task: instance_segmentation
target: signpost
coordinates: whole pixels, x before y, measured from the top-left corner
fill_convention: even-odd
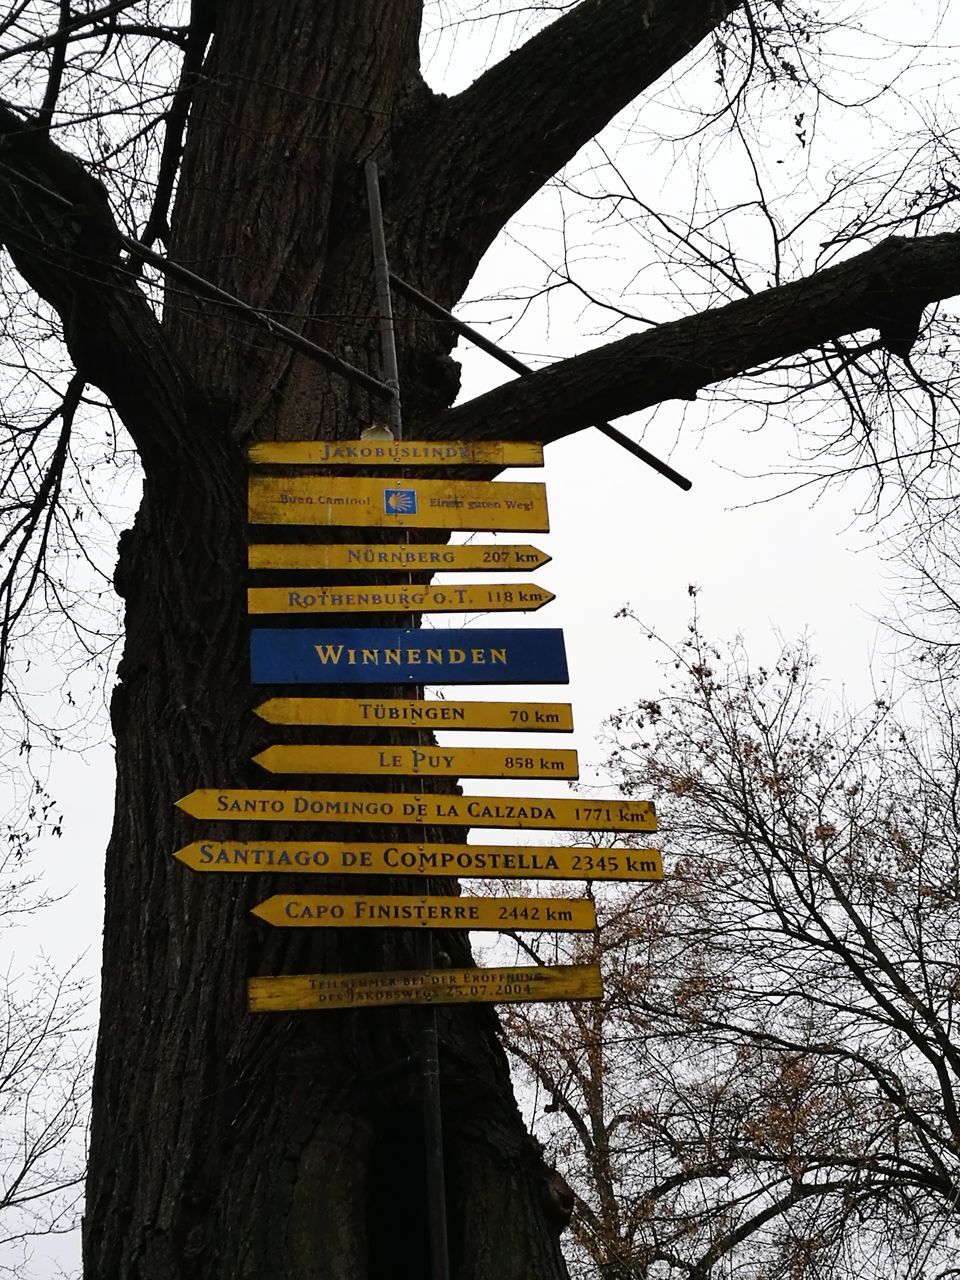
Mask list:
[[[268,723],[290,725],[322,725],[334,727],[364,727],[397,729],[480,730],[554,732],[573,732],[572,708],[569,703],[483,702],[478,701],[373,698],[365,699],[303,697],[268,699],[253,710]]]
[[[403,441],[399,372],[377,166],[366,162],[384,380],[352,370],[387,396],[389,429],[373,425],[360,440],[278,442],[252,445],[247,456],[254,466],[381,469],[377,476],[250,473],[248,520],[255,525],[547,532],[549,524],[544,484],[386,477],[382,469],[542,465],[542,445],[519,441]],[[275,894],[250,913],[279,928],[388,928],[420,931],[417,969],[401,972],[267,976],[248,979],[251,1012],[599,998],[602,980],[598,965],[449,970],[433,968],[433,929],[526,932],[595,930],[593,899],[351,893]],[[481,629],[311,628],[294,626],[250,630],[251,683],[286,685],[409,685],[558,683],[569,681],[563,635],[559,629]],[[247,607],[250,615],[397,614],[536,611],[555,597],[534,583],[430,586],[412,581],[455,570],[508,572],[535,569],[550,559],[532,545],[390,543],[258,543],[247,551],[251,570],[410,575],[406,585],[250,586]],[[192,842],[173,855],[184,865],[199,872],[455,878],[460,876],[578,880],[661,880],[661,855],[649,849],[316,841],[230,842],[217,837]],[[232,789],[197,789],[175,803],[186,815],[216,821],[331,824],[350,828],[372,824],[426,828],[486,828],[643,832],[657,830],[650,802],[393,792]],[[391,744],[274,744],[252,758],[271,773],[416,777],[577,778],[576,751]],[[267,723],[398,730],[438,728],[571,732],[570,704],[290,696],[267,699],[255,711]],[[427,1206],[432,1280],[450,1280],[436,1012],[427,1008],[415,1059],[422,1075]]]
[[[254,756],[253,760],[267,771],[276,774],[340,774],[538,779],[550,777],[572,779],[580,777],[576,750],[549,750],[529,747],[516,750],[478,747],[465,748],[397,745],[285,745],[273,745]]]
[[[527,467],[543,466],[543,445],[527,441],[361,440],[335,441],[300,440],[255,444],[247,451],[251,464],[298,465],[318,465],[342,467],[396,466],[437,468],[476,465]]]
[[[516,1002],[597,999],[602,995],[600,968],[596,965],[524,966],[511,968],[416,970],[338,974],[258,976],[248,979],[248,1009],[254,1013],[353,1008],[370,1008],[424,1004],[512,1003]]]
[[[248,547],[248,567],[253,570],[340,571],[389,573],[427,572],[432,574],[455,571],[488,572],[532,571],[550,562],[550,556],[533,546],[510,544],[475,544],[467,545],[421,544],[316,543],[312,544],[255,544]]]
[[[525,682],[544,684],[569,682],[562,630],[556,629],[400,629],[388,628],[348,629],[254,628],[250,636],[251,678],[253,684],[420,684],[433,685],[478,683],[506,684]]]
[[[252,913],[274,927],[340,928],[344,927],[521,931],[532,932],[552,931],[583,932],[596,928],[595,906],[591,899],[499,898],[481,898],[454,896],[367,895],[355,893],[344,895],[274,895],[252,909]]]
[[[370,824],[385,823],[420,827],[440,825],[484,828],[652,832],[657,829],[653,803],[615,799],[539,798],[396,792],[392,793],[282,790],[197,789],[177,801],[177,806],[192,817],[205,820]]]
[[[381,613],[415,612],[420,613],[489,611],[496,612],[534,612],[556,598],[552,593],[532,583],[517,584],[425,586],[362,586],[258,587],[248,588],[248,614],[344,614],[364,612]]]
[[[412,528],[436,528],[466,530],[544,532],[549,530],[545,488],[542,483],[483,482],[397,478],[302,476],[279,477],[252,473],[249,479],[249,519],[252,524]]]
[[[322,843],[289,841],[231,842],[207,839],[190,843],[173,854],[183,865],[202,873],[287,873],[331,875],[379,875],[402,876],[624,881],[660,881],[664,878],[660,853],[654,849],[561,847],[557,846],[382,843]]]

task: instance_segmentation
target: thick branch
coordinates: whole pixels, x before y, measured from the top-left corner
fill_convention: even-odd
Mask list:
[[[888,326],[892,311],[917,312],[925,306],[960,293],[960,232],[921,238],[891,237],[871,250],[811,276],[587,352],[500,387],[449,412],[425,429],[437,436],[455,435],[552,441],[587,427],[596,419],[615,418],[672,399],[691,399],[704,387],[861,330]]]
[[[183,137],[193,92],[207,46],[214,29],[214,11],[211,5],[202,2],[193,4],[184,50],[184,56],[178,86],[166,115],[164,139],[157,172],[155,193],[152,208],[141,237],[142,243],[150,248],[158,238],[167,247],[169,240],[169,210],[182,154]]]
[[[394,159],[396,210],[410,210],[412,236],[424,208],[429,208],[431,224],[442,227],[447,244],[461,244],[470,261],[465,273],[471,275],[483,252],[510,217],[623,108],[673,67],[743,0],[585,0],[490,70],[454,99],[436,101],[412,127]]]
[[[181,461],[188,432],[188,406],[191,398],[182,372],[145,298],[119,260],[119,234],[110,211],[105,191],[72,156],[50,143],[36,127],[22,121],[14,112],[0,105],[0,240],[24,279],[61,317],[65,343],[84,378],[104,390],[130,431],[145,463]]]

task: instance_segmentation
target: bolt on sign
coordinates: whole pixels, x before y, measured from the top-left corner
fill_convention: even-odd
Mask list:
[[[248,614],[320,614],[417,612],[422,613],[490,611],[495,612],[533,612],[555,599],[554,594],[531,583],[520,584],[425,586],[365,586],[256,587],[248,588]]]
[[[483,730],[553,732],[573,732],[572,706],[566,703],[494,702],[410,699],[303,698],[270,698],[253,710],[261,718],[271,724],[402,729]]]
[[[602,996],[601,973],[598,965],[574,965],[570,966],[523,966],[511,968],[420,970],[342,974],[286,975],[256,977],[248,979],[248,1008],[255,1013],[347,1008],[371,1008],[423,1004],[515,1003],[519,1002],[597,999]]]
[[[569,678],[562,630],[558,629],[405,629],[383,628],[350,629],[254,628],[250,632],[251,678],[253,684],[397,684],[410,683],[436,685],[483,683],[568,683]]]
[[[360,440],[335,441],[291,441],[255,444],[248,449],[248,460],[255,465],[318,465],[342,467],[394,466],[439,468],[478,465],[525,467],[541,467],[543,463],[543,447],[540,443],[522,441]]]
[[[291,841],[262,841],[255,844],[202,839],[181,848],[173,856],[192,870],[207,873],[283,873],[344,875],[348,874],[404,876],[623,881],[660,881],[664,878],[660,853],[654,849],[565,847],[519,845],[306,843]]]
[[[299,476],[279,477],[254,473],[250,475],[248,517],[251,524],[397,528],[439,528],[457,530],[547,532],[549,527],[545,489],[543,483],[517,482],[474,482],[470,481]]]
[[[522,829],[654,832],[657,828],[653,803],[645,801],[447,795],[428,793],[390,793],[282,790],[198,789],[175,802],[182,811],[200,820],[251,821],[293,821],[428,826],[440,823],[453,826]]]
[[[532,932],[552,931],[581,932],[596,928],[595,906],[591,899],[481,898],[451,896],[339,895],[274,895],[252,909],[251,913],[274,927],[342,928],[347,927],[521,931]]]
[[[424,572],[432,574],[457,571],[486,572],[532,571],[550,562],[551,556],[530,545],[491,544],[451,545],[441,544],[317,544],[253,544],[248,547],[248,567],[253,570],[270,570],[399,573]]]
[[[254,756],[253,760],[269,772],[277,774],[342,774],[537,779],[548,777],[575,779],[580,776],[576,750],[521,749],[517,751],[478,747],[461,748],[395,745],[294,745],[273,745]]]

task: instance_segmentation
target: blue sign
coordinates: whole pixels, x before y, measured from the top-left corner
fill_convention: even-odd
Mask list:
[[[401,629],[385,628],[346,629],[256,628],[250,633],[251,679],[253,684],[503,684],[520,683],[565,684],[569,682],[563,634],[560,629]]]
[[[417,501],[417,493],[415,489],[408,489],[386,488],[384,492],[384,510],[387,515],[416,515],[418,510]]]

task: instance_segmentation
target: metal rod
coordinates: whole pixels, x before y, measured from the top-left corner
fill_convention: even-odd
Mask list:
[[[244,302],[195,273],[149,249],[138,241],[117,231],[116,238],[131,254],[151,264],[164,275],[182,282],[198,294],[230,306],[248,317],[290,346],[310,356],[321,364],[344,377],[361,385],[378,398],[393,398],[393,390],[364,371],[355,367],[259,310]],[[0,163],[0,171],[12,174],[17,180],[41,192],[51,200],[69,209],[75,208],[73,202],[5,163]]]
[[[311,357],[325,367],[362,386],[380,399],[392,399],[394,394],[391,388],[374,377],[307,339],[270,316],[246,303],[186,268],[167,259],[131,238],[121,234],[118,239],[130,253],[154,266],[165,275],[186,284],[198,295],[229,305],[290,346]]]
[[[419,1055],[422,1085],[422,1104],[431,1280],[450,1280],[446,1193],[443,1153],[442,1110],[436,1009],[428,1004],[423,1010]],[[402,410],[391,292],[391,275],[388,262],[380,196],[378,167],[374,161],[367,160],[365,170],[376,278],[382,361],[385,379],[392,392],[389,408],[391,428],[397,441],[402,439]],[[425,930],[416,941],[419,966],[428,970],[433,967],[433,939],[429,930]],[[422,696],[422,687],[415,686],[414,695]]]
[[[692,481],[677,471],[665,462],[606,421],[594,423],[595,428],[608,438],[636,456],[652,469],[686,492],[692,489]]]
[[[390,279],[395,289],[428,313],[451,324],[465,338],[520,376],[525,376],[534,373],[533,369],[426,295],[391,272]],[[683,490],[688,492],[692,487],[692,482],[646,449],[615,428],[607,421],[593,423],[598,430]]]
[[[401,398],[391,291],[377,164],[372,159],[365,162],[365,172],[374,260],[379,318],[381,356],[385,382],[391,392],[389,407],[390,425],[397,440],[402,439]]]
[[[427,1193],[432,1280],[450,1280],[446,1195],[443,1150],[442,1116],[436,1007],[428,1005],[423,1008],[423,1025],[421,1033],[421,1051],[423,1094],[423,1119],[426,1161]],[[432,969],[434,963],[432,933],[425,929],[421,937],[420,953],[423,969]]]
[[[429,297],[391,272],[391,282],[397,291],[437,318],[448,322],[475,345],[521,376],[533,372],[530,367]]]

